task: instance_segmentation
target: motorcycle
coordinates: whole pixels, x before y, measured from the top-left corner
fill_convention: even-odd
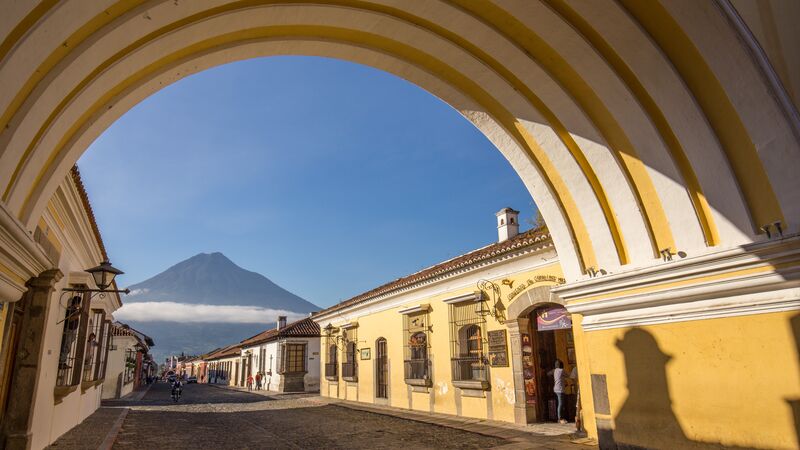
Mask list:
[[[182,391],[182,387],[173,387],[171,393],[171,398],[172,398],[174,402],[178,402],[181,396]]]

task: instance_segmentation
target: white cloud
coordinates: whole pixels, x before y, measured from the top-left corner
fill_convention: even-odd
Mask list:
[[[276,322],[279,315],[287,316],[289,322],[302,318],[308,315],[288,311],[249,306],[227,306],[170,302],[143,302],[124,304],[120,309],[114,312],[114,316],[117,320],[126,321],[143,321],[147,322],[158,321],[185,322],[236,323],[271,323]]]

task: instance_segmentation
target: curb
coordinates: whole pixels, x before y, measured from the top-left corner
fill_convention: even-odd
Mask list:
[[[101,444],[99,445],[98,450],[110,450],[115,442],[118,435],[122,427],[124,421],[130,410],[129,408],[122,408],[120,415],[114,423]]]

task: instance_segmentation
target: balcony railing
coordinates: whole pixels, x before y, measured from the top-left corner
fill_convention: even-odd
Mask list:
[[[404,361],[405,377],[406,380],[423,380],[430,381],[430,361],[427,359],[410,359]]]
[[[348,381],[357,381],[357,366],[355,362],[346,362],[342,364],[342,378]]]
[[[337,370],[338,364],[336,363],[326,363],[325,366],[325,377],[328,379],[337,379],[338,377]]]

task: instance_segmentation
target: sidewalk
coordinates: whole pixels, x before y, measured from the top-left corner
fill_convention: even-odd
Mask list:
[[[576,433],[573,424],[542,423],[523,426],[500,421],[461,417],[445,414],[414,411],[399,408],[324,397],[314,393],[285,393],[266,391],[249,391],[245,388],[221,385],[213,385],[219,388],[251,393],[278,400],[283,397],[302,398],[306,402],[321,405],[333,405],[366,412],[385,415],[407,420],[437,425],[508,440],[510,443],[496,448],[506,450],[543,448],[558,449],[588,449],[597,447],[595,441]]]

